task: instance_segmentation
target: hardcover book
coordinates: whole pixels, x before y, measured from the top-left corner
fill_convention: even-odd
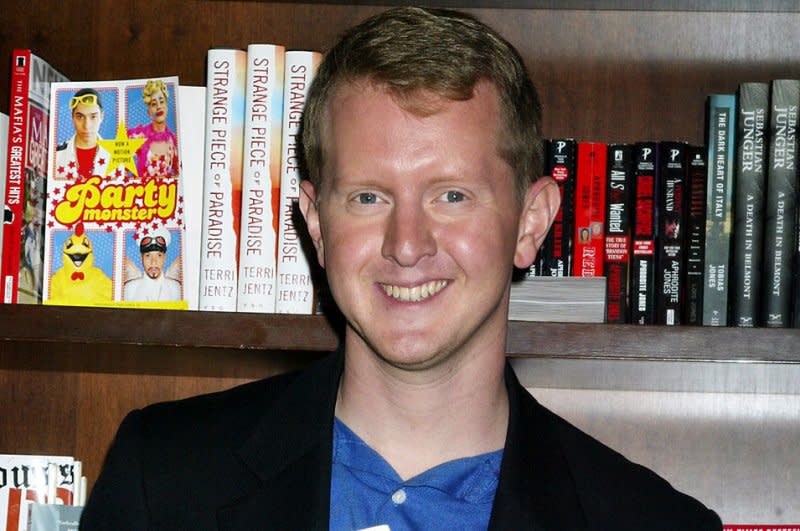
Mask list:
[[[728,308],[730,246],[732,223],[732,197],[735,145],[734,141],[736,110],[736,96],[729,94],[714,94],[708,97],[707,121],[708,137],[706,228],[703,304],[703,326],[727,326]]]
[[[678,325],[683,323],[683,290],[682,281],[684,262],[684,238],[683,227],[685,220],[684,202],[686,182],[686,144],[682,142],[667,142],[660,143],[658,156],[659,164],[657,202],[657,216],[656,295],[656,324]]]
[[[52,83],[51,90],[50,152],[45,252],[44,303],[65,305],[114,306],[185,309],[187,304],[183,294],[184,233],[182,184],[180,171],[177,106],[178,82],[176,77],[94,82]]]
[[[51,456],[0,454],[0,529],[7,531],[29,531],[29,506],[34,503],[58,503],[68,505],[72,504],[75,489],[74,458],[65,456]]]
[[[574,221],[576,169],[577,159],[577,142],[572,139],[553,139],[547,141],[545,147],[545,163],[544,174],[552,177],[558,185],[561,202],[555,218],[541,249],[538,269],[540,275],[561,277],[572,275],[572,264]]]
[[[199,310],[236,312],[239,244],[242,193],[243,147],[247,54],[244,50],[232,49],[210,49],[207,55],[206,136],[204,177],[202,241],[201,245]]]
[[[5,196],[6,179],[5,179],[7,167],[7,156],[9,125],[8,115],[0,112],[0,200],[4,200]],[[2,270],[3,229],[0,226],[0,273]]]
[[[764,225],[764,249],[763,324],[768,327],[786,327],[791,325],[790,311],[793,297],[792,286],[796,237],[797,151],[798,146],[797,131],[798,107],[800,103],[800,80],[773,80],[771,86],[770,111],[770,134],[768,150],[767,188]]]
[[[761,288],[762,278],[760,265],[763,247],[764,215],[766,149],[766,127],[769,114],[769,84],[750,82],[739,84],[737,101],[736,158],[734,196],[734,221],[732,249],[730,294],[731,324],[735,326],[751,327],[760,325]]]
[[[281,136],[282,127],[285,50],[283,46],[268,44],[250,44],[247,49],[247,71],[245,97],[244,152],[242,188],[241,230],[240,237],[237,311],[248,312],[271,313],[275,311],[277,267],[277,244],[279,215]]]
[[[685,236],[686,251],[685,256],[685,304],[684,313],[687,325],[702,325],[702,305],[704,262],[707,167],[706,161],[707,153],[705,146],[690,145],[687,148],[687,181],[688,199]]]
[[[2,284],[3,303],[29,303],[34,304],[42,302],[46,182],[48,158],[48,135],[50,100],[50,83],[58,81],[67,81],[66,77],[55,69],[47,62],[30,51],[17,49],[12,53],[12,62],[9,113],[10,121],[6,171],[5,206],[4,210],[2,274],[0,280]]]
[[[655,324],[655,262],[657,229],[656,214],[657,153],[658,145],[654,142],[635,143],[634,150],[633,204],[633,234],[630,277],[631,281],[630,295],[631,303],[631,322],[638,324]]]
[[[299,141],[302,116],[309,87],[322,57],[321,53],[309,51],[288,51],[286,55],[286,73],[284,90],[283,137],[282,145],[278,269],[278,291],[275,309],[276,313],[307,314],[315,313],[318,298],[312,275],[316,261],[314,251],[304,247],[302,218],[296,207],[300,191],[299,186],[300,176],[298,160],[300,147]]]
[[[588,277],[603,276],[605,201],[607,161],[607,145],[603,143],[579,143],[576,178],[574,246],[573,261],[573,276]]]
[[[631,189],[632,181],[633,149],[631,145],[621,144],[610,144],[608,148],[608,167],[606,200],[606,217],[605,221],[606,231],[604,251],[606,284],[606,323],[629,323],[629,279],[632,214]]]

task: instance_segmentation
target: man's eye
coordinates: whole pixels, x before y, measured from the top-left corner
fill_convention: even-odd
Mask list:
[[[356,199],[359,204],[373,204],[377,203],[377,198],[376,194],[368,192],[358,194]]]
[[[449,191],[444,194],[444,198],[446,202],[452,203],[459,202],[463,201],[465,199],[465,195],[463,193],[456,191]]]

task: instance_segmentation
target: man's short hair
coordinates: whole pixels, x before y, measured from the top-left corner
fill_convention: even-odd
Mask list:
[[[514,170],[519,198],[523,197],[530,182],[542,175],[543,153],[541,134],[541,107],[536,90],[517,50],[496,32],[470,15],[444,9],[401,7],[391,9],[370,18],[344,33],[321,63],[306,102],[302,136],[307,176],[318,191],[321,184],[325,155],[324,136],[328,105],[337,88],[344,83],[367,81],[387,88],[402,108],[424,115],[426,110],[415,105],[415,97],[425,90],[449,99],[463,101],[470,99],[478,82],[489,81],[498,91],[502,111],[499,144],[500,154]]]

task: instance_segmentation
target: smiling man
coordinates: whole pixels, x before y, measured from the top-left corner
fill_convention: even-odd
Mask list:
[[[632,463],[540,406],[518,382],[505,357],[511,266],[530,266],[557,210],[559,193],[551,178],[542,177],[541,112],[536,93],[518,53],[496,33],[472,18],[451,11],[398,8],[373,17],[345,34],[322,63],[307,102],[303,139],[309,179],[303,182],[300,203],[316,253],[346,323],[342,349],[308,370],[181,402],[157,405],[131,414],[122,426],[84,514],[84,528],[120,528],[404,530],[431,529],[620,529],[709,530],[722,528],[716,515],[645,468]]]

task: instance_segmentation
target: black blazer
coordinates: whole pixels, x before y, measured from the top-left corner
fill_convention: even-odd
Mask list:
[[[83,513],[81,529],[255,530],[321,530],[328,529],[332,450],[332,427],[336,394],[343,366],[342,355],[337,352],[303,371],[246,384],[224,392],[150,406],[130,413],[121,425]],[[510,366],[505,368],[510,402],[509,427],[490,524],[491,530],[719,530],[722,526],[717,515],[692,498],[678,492],[656,474],[628,460],[571,425],[536,402],[519,383]]]

